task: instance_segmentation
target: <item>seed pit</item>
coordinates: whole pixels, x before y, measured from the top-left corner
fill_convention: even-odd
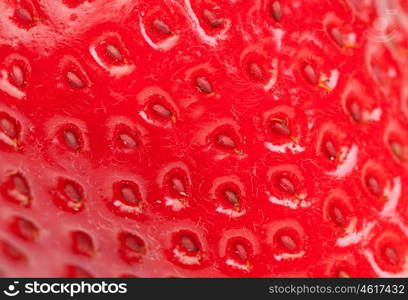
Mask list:
[[[13,139],[17,138],[18,132],[19,134],[19,129],[17,124],[16,121],[7,116],[4,116],[0,118],[0,128],[3,132],[5,134],[10,138]]]
[[[401,159],[403,158],[403,149],[401,144],[397,141],[390,141],[389,145],[392,152],[395,156],[396,158]]]
[[[140,205],[141,201],[140,193],[138,188],[135,184],[131,183],[122,183],[121,187],[120,188],[120,199],[125,203],[129,205],[136,206]]]
[[[277,185],[281,190],[288,193],[292,195],[295,195],[296,193],[296,188],[292,181],[287,177],[283,176],[282,176],[278,178]]]
[[[132,251],[135,252],[141,253],[144,252],[145,248],[143,240],[139,237],[135,235],[130,233],[126,233],[124,237],[124,244],[127,249]]]
[[[171,186],[174,192],[179,195],[185,197],[183,196],[187,196],[187,195],[184,183],[183,182],[179,177],[175,176],[171,178]]]
[[[25,254],[20,250],[14,246],[9,243],[5,241],[1,241],[1,244],[4,255],[10,259],[11,260],[21,262],[26,262],[27,260],[27,258]]]
[[[63,139],[67,146],[72,150],[77,151],[80,149],[81,145],[80,139],[77,136],[76,132],[70,129],[67,129],[63,130]]]
[[[132,128],[122,123],[117,125],[114,129],[113,134],[113,141],[114,145],[123,151],[129,151],[136,148],[137,147],[141,144],[138,139],[139,133],[137,130]]]
[[[263,71],[261,67],[258,63],[254,62],[250,62],[248,65],[247,70],[249,75],[254,79],[258,81],[264,81],[265,78],[264,77]]]
[[[360,123],[361,121],[361,116],[360,107],[358,103],[353,101],[354,102],[350,102],[349,107],[349,111],[352,118],[356,123]]]
[[[369,191],[375,196],[379,196],[381,195],[381,191],[382,189],[380,184],[378,180],[373,176],[368,176],[366,180],[366,185]]]
[[[238,194],[233,190],[231,189],[225,189],[223,192],[223,194],[228,203],[232,204],[235,209],[239,209],[240,207],[240,202]]]
[[[85,86],[85,84],[79,76],[73,72],[70,71],[66,73],[66,78],[69,85],[74,88],[79,89],[84,88]]]
[[[332,161],[336,159],[337,155],[337,151],[335,146],[333,142],[329,139],[327,139],[323,144],[323,149],[322,149],[324,154]]]
[[[210,26],[214,28],[218,28],[223,24],[223,20],[219,18],[217,18],[216,14],[212,11],[208,9],[204,9],[202,15],[203,13],[203,16]]]
[[[28,241],[34,241],[38,236],[39,230],[37,226],[32,222],[24,218],[20,217],[16,217],[12,225],[12,227],[15,231],[16,234],[21,238]]]
[[[340,227],[344,227],[346,224],[346,219],[344,214],[341,208],[335,205],[334,205],[330,207],[329,215],[330,217],[333,222]]]
[[[83,207],[85,202],[83,190],[81,186],[73,181],[66,179],[59,179],[57,192],[55,196],[55,200],[60,207],[61,205],[63,209],[72,212],[76,212],[80,211]]]
[[[22,175],[18,174],[15,174],[12,179],[15,189],[20,193],[26,195],[30,195],[30,190],[26,180],[25,179]]]
[[[236,144],[234,140],[229,136],[225,134],[218,134],[216,137],[216,144],[217,144],[222,147],[230,149],[236,149]]]
[[[389,264],[394,265],[398,265],[400,260],[397,252],[394,247],[389,246],[385,246],[383,249],[383,253],[384,257]]]
[[[129,134],[125,132],[123,132],[118,135],[118,136],[120,144],[121,145],[125,148],[127,148],[132,149],[137,147],[138,145],[137,141]]]
[[[25,78],[23,69],[19,66],[17,65],[13,65],[11,68],[10,73],[9,73],[12,80],[12,81],[16,87],[21,88],[25,83]]]
[[[82,198],[81,192],[78,187],[71,183],[66,183],[64,187],[64,191],[65,193],[72,201],[79,202],[83,199]]]
[[[130,263],[139,262],[144,254],[146,253],[146,247],[144,242],[138,235],[127,232],[123,232],[119,235],[120,247],[119,252],[122,257],[126,262]]]
[[[152,23],[153,28],[159,33],[166,35],[169,35],[173,33],[171,31],[167,24],[163,22],[163,21],[159,19],[154,19]]]
[[[282,18],[282,10],[281,5],[279,1],[273,1],[271,5],[271,7],[270,11],[273,18],[276,22],[280,22]]]
[[[93,256],[95,253],[94,244],[91,237],[86,233],[81,231],[74,231],[76,232],[72,232],[71,237],[72,235],[73,250],[75,253],[87,256]]]
[[[202,92],[207,94],[211,94],[213,91],[213,89],[211,84],[206,77],[202,76],[200,76],[196,78],[196,84],[198,89]]]
[[[123,60],[123,56],[122,54],[117,47],[112,44],[107,44],[105,48],[107,56],[111,58],[113,61],[118,62],[122,62]]]
[[[152,111],[158,116],[162,118],[170,119],[173,117],[173,113],[163,105],[158,103],[156,103],[151,106]]]
[[[233,239],[228,243],[230,244],[229,251],[231,256],[236,260],[244,264],[248,262],[250,253],[249,246],[247,245],[248,241],[242,241],[237,239]]]
[[[317,85],[318,83],[318,77],[316,72],[314,68],[309,64],[305,66],[304,66],[303,70],[303,74],[308,83],[309,83],[312,85]]]
[[[273,118],[270,123],[271,129],[273,132],[279,135],[286,136],[291,136],[291,131],[288,126],[286,122],[286,121],[280,119],[274,118]]]
[[[281,236],[280,234],[279,240],[281,247],[285,248],[284,249],[289,251],[292,252],[296,251],[298,248],[298,246],[294,239],[291,236],[287,234],[282,234]]]
[[[196,254],[198,253],[200,249],[197,243],[193,237],[187,234],[182,234],[179,239],[180,245],[183,250],[190,254]]]
[[[16,14],[20,19],[22,21],[27,23],[31,23],[33,21],[33,17],[31,12],[27,9],[21,6],[19,6],[16,10]]]
[[[332,38],[340,48],[344,47],[344,39],[342,34],[340,30],[336,27],[331,27],[333,28],[329,29],[329,33]]]
[[[127,202],[132,204],[136,204],[138,201],[138,200],[132,188],[128,187],[122,187],[121,192],[123,199]]]

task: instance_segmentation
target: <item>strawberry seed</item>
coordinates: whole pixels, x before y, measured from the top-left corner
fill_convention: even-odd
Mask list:
[[[69,72],[66,73],[66,77],[69,84],[74,88],[78,88],[78,89],[86,87],[83,81],[74,73],[69,71]]]
[[[105,49],[108,56],[115,61],[119,62],[123,61],[123,57],[122,54],[117,47],[111,44],[108,44]]]
[[[280,242],[282,246],[286,249],[290,251],[296,251],[298,247],[296,243],[292,237],[288,235],[285,234],[280,236]]]
[[[214,12],[210,10],[206,9],[204,10],[203,11],[203,15],[206,20],[210,25],[211,27],[216,28],[220,27],[222,25],[223,21],[222,19],[217,18]]]
[[[155,19],[152,23],[153,26],[158,32],[166,35],[170,35],[172,33],[169,28],[168,25],[161,20],[157,19]]]
[[[271,7],[271,14],[273,18],[276,22],[280,22],[282,18],[282,10],[281,5],[279,1],[273,1]]]
[[[286,177],[280,177],[278,180],[278,186],[284,191],[288,193],[293,195],[296,193],[296,189],[294,185],[291,180]]]
[[[204,93],[211,94],[213,91],[212,87],[210,83],[207,79],[208,78],[202,77],[204,76],[200,76],[196,78],[196,83],[199,90]]]
[[[21,67],[17,65],[13,65],[11,69],[10,75],[12,80],[13,80],[14,85],[18,87],[22,87],[23,86],[25,82],[24,73]]]

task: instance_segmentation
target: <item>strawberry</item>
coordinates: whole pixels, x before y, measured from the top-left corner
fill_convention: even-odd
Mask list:
[[[149,0],[1,0],[0,5],[0,196],[1,209],[0,266],[2,276],[137,277],[387,277],[408,276],[408,74],[404,65],[408,58],[408,8],[404,0],[298,0]]]

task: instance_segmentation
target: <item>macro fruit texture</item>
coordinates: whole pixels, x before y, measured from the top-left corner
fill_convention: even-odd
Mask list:
[[[408,6],[404,0],[297,0],[148,0],[0,0],[0,267],[2,276],[141,277],[378,277],[408,276],[408,71]]]

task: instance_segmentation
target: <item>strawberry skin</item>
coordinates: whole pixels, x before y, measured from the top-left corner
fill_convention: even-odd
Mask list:
[[[408,130],[408,7],[404,0],[298,0],[148,0],[0,0],[0,271],[2,276],[59,277],[402,277],[408,276]]]

